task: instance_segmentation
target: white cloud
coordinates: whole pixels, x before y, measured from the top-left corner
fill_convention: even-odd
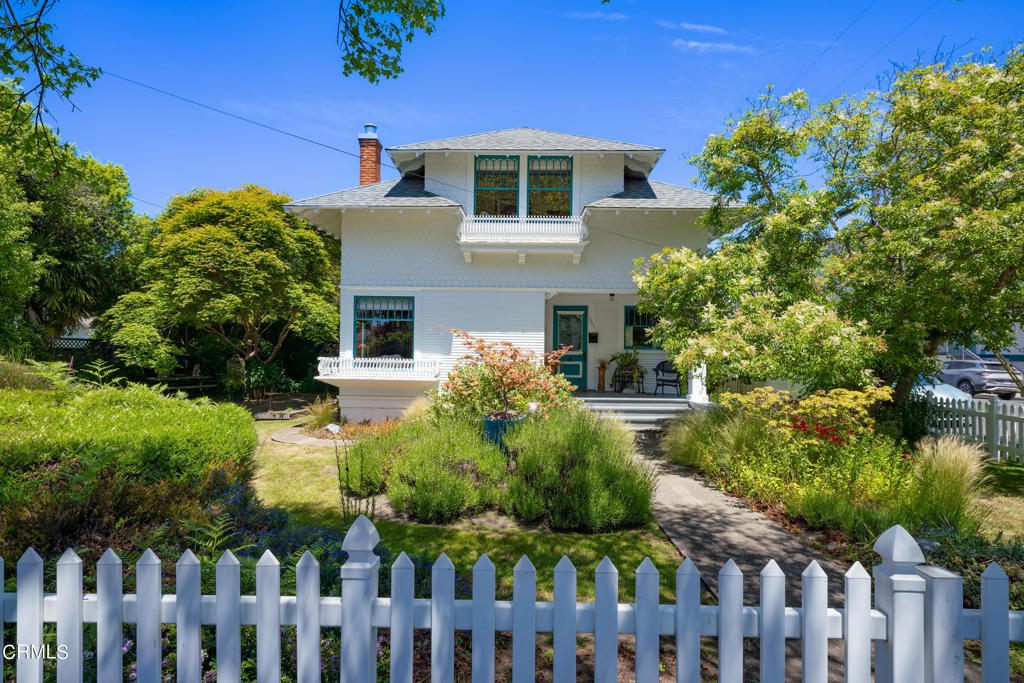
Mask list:
[[[677,30],[684,30],[724,34],[728,32],[724,29],[716,26],[683,22],[672,22],[665,20],[658,20],[657,23],[660,27]]]
[[[628,19],[629,15],[615,12],[609,13],[598,11],[584,12],[579,11],[566,13],[566,16],[573,19],[596,19],[608,21],[616,21]]]
[[[677,39],[671,44],[676,48],[682,51],[702,53],[737,53],[754,54],[755,50],[752,46],[723,42],[704,42],[681,39]]]

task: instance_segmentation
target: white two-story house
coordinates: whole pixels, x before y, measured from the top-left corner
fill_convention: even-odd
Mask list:
[[[649,369],[667,357],[649,340],[650,319],[636,310],[637,297],[632,275],[636,261],[668,247],[704,248],[709,236],[694,223],[714,200],[710,193],[649,180],[664,148],[526,128],[519,128],[395,146],[385,150],[402,178],[380,182],[382,148],[375,126],[368,124],[360,136],[360,186],[290,203],[286,209],[341,240],[340,345],[338,356],[320,359],[318,379],[338,387],[342,413],[352,421],[398,415],[411,401],[444,380],[464,350],[448,331],[454,327],[491,340],[509,340],[538,354],[571,345],[559,370],[582,391],[598,390],[599,363],[622,349],[637,349]]]

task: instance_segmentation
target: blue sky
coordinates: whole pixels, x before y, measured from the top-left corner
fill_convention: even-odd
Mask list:
[[[660,146],[667,149],[652,178],[694,187],[694,170],[686,160],[769,82],[782,89],[801,86],[816,98],[864,89],[894,60],[906,63],[939,47],[967,44],[967,52],[990,46],[1002,51],[1024,36],[1024,3],[1019,0],[907,0],[672,2],[575,0],[571,2],[478,2],[451,0],[437,31],[405,48],[405,71],[397,80],[371,85],[356,77],[343,77],[335,41],[336,2],[74,2],[66,0],[51,15],[61,41],[85,60],[106,70],[354,152],[362,122],[376,122],[385,146],[523,125]],[[254,182],[299,198],[357,185],[357,159],[239,122],[107,76],[74,97],[79,110],[53,107],[61,135],[100,160],[120,163],[127,171],[136,197],[162,205],[169,197],[197,186],[227,189]],[[867,11],[806,75],[796,80],[820,53],[867,6]],[[877,55],[870,57],[923,12],[922,16]],[[153,214],[157,208],[139,203],[138,210]]]

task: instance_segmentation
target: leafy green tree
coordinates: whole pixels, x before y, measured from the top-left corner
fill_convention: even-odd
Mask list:
[[[40,266],[27,242],[33,212],[33,207],[25,199],[20,187],[9,175],[0,173],[0,351],[9,350],[22,345],[22,334],[18,323],[39,274]]]
[[[645,308],[662,317],[655,334],[683,366],[704,360],[722,376],[791,377],[817,388],[858,384],[865,371],[894,389],[897,401],[906,397],[920,373],[935,372],[934,352],[946,342],[1004,348],[1013,341],[1013,323],[1024,318],[1024,121],[1019,108],[1024,96],[1024,49],[1021,45],[1002,59],[981,58],[919,66],[896,73],[887,88],[858,97],[843,97],[812,108],[802,91],[778,98],[769,91],[721,134],[712,135],[694,161],[704,184],[719,195],[704,224],[722,241],[705,255],[679,250],[656,255],[635,273]],[[834,376],[823,373],[822,354],[834,357]]]
[[[229,192],[201,189],[173,198],[154,224],[155,232],[140,268],[142,287],[121,297],[103,318],[109,337],[125,362],[166,372],[172,369],[182,349],[174,328],[192,327],[220,338],[242,361],[273,361],[290,333],[317,343],[334,337],[338,326],[337,288],[339,272],[331,253],[338,253],[338,243],[282,209],[289,198],[250,184]]]

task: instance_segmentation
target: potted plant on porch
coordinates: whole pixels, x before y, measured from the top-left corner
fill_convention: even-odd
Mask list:
[[[622,392],[628,389],[632,392],[638,391],[642,393],[644,379],[648,370],[641,365],[639,353],[634,349],[616,353],[611,356],[611,361],[617,363],[612,380],[614,392]]]
[[[474,336],[463,330],[454,329],[450,332],[462,341],[469,351],[452,371],[440,392],[445,396],[482,414],[486,436],[495,443],[501,444],[502,438],[511,426],[525,417],[531,404],[541,407],[549,404],[556,405],[571,395],[571,385],[559,374],[553,374],[548,370],[571,348],[565,347],[539,357],[534,353],[520,348],[510,341],[490,341]]]

